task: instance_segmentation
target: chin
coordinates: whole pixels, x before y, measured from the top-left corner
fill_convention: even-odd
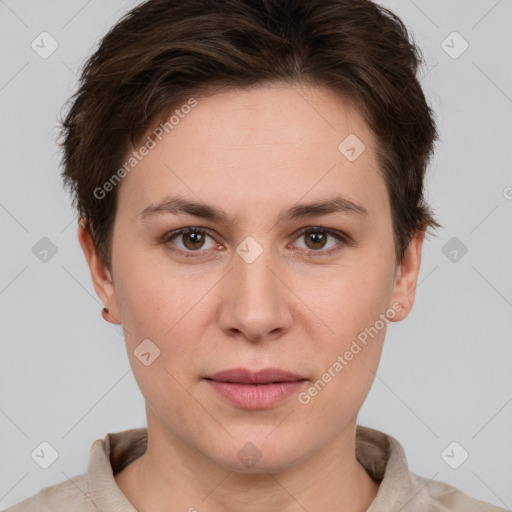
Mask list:
[[[273,433],[268,436],[268,432],[252,434],[248,431],[246,435],[234,437],[227,443],[215,445],[215,449],[204,453],[217,464],[229,471],[244,474],[254,474],[277,473],[284,471],[295,465],[306,456],[304,443],[298,442],[293,444],[290,440],[291,436],[278,436]],[[284,429],[281,434],[285,433]]]

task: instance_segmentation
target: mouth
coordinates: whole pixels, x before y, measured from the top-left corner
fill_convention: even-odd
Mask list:
[[[274,368],[263,369],[259,371],[255,372],[242,368],[236,368],[234,369],[225,370],[206,377],[206,379],[218,382],[236,383],[243,384],[268,384],[286,382],[294,382],[307,379],[296,374],[286,371]]]
[[[303,387],[307,379],[291,372],[273,368],[265,369],[255,372],[242,368],[236,368],[215,373],[204,378],[214,391],[229,403],[243,409],[263,409],[275,406],[280,402],[294,394]]]

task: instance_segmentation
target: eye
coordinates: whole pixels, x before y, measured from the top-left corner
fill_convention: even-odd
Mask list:
[[[189,227],[174,231],[165,236],[163,242],[168,243],[177,239],[181,239],[182,241],[183,247],[178,250],[168,246],[171,251],[190,253],[184,255],[188,257],[195,257],[199,255],[195,254],[189,254],[196,252],[206,252],[198,250],[204,247],[206,238],[212,239],[213,243],[211,243],[210,248],[218,246],[203,228],[199,228]]]
[[[308,227],[300,230],[298,234],[298,238],[304,237],[306,246],[305,249],[315,253],[321,253],[318,255],[328,255],[340,250],[343,246],[348,244],[348,236],[343,233],[320,227]],[[330,248],[325,249],[327,244],[328,236],[337,239],[339,243],[330,246]],[[314,253],[313,257],[317,255]]]
[[[162,242],[167,245],[168,250],[179,253],[187,257],[198,257],[209,249],[222,247],[209,235],[204,228],[188,227],[171,232],[164,236]],[[308,227],[300,230],[296,236],[296,240],[305,237],[306,243],[305,251],[311,253],[320,253],[318,254],[307,254],[307,256],[315,257],[316,256],[328,255],[340,250],[344,246],[349,244],[348,235],[334,230],[320,227]],[[329,237],[337,239],[338,243],[325,250]],[[205,243],[208,238],[211,239],[210,246]],[[181,240],[181,246],[174,241]],[[172,247],[173,244],[179,248]]]

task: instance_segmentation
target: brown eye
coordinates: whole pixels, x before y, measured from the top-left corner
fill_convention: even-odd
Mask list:
[[[196,250],[201,248],[204,244],[205,237],[204,233],[190,232],[192,233],[185,233],[181,234],[184,246],[191,250]]]
[[[305,238],[306,244],[310,249],[321,249],[325,246],[327,238],[326,234],[321,232],[316,231],[312,231],[305,234]]]
[[[305,240],[304,244],[306,253],[312,253],[312,256],[316,256],[329,255],[341,249],[343,246],[348,245],[348,236],[343,233],[320,227],[303,228],[299,233],[298,239],[302,238]],[[339,241],[329,246],[328,245],[329,236]]]
[[[169,244],[169,249],[180,252],[187,253],[199,253],[206,252],[206,250],[216,246],[215,241],[207,233],[204,229],[196,228],[184,228],[168,234],[164,239],[164,243]],[[205,246],[207,239],[211,239],[210,246],[211,247]],[[196,256],[196,254],[184,254],[187,256]],[[172,248],[171,245],[175,245],[179,248],[177,249]]]
[[[201,228],[188,227],[171,232],[164,236],[162,242],[166,245],[168,250],[178,253],[186,257],[196,257],[205,256],[209,252],[208,249],[221,248],[206,230]],[[303,250],[306,256],[310,257],[323,256],[329,255],[342,249],[344,246],[349,245],[350,238],[345,233],[320,227],[308,227],[301,230],[296,239],[302,238],[305,240]],[[339,242],[328,245],[330,237]],[[210,246],[208,246],[208,239],[210,239]]]

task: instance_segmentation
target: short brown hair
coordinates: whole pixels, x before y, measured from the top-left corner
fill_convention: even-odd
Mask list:
[[[277,81],[328,86],[352,101],[376,137],[379,169],[385,181],[391,205],[396,261],[401,264],[407,245],[417,230],[439,226],[424,199],[424,175],[438,135],[432,111],[428,105],[416,75],[422,57],[402,21],[392,11],[367,0],[148,0],[128,12],[108,33],[83,68],[79,90],[70,98],[71,106],[61,124],[62,161],[64,182],[72,192],[74,205],[90,230],[96,247],[104,265],[111,270],[112,234],[117,202],[117,187],[99,199],[97,192],[122,165],[128,151],[148,130],[155,119],[173,110],[193,94],[209,88],[245,87]]]

